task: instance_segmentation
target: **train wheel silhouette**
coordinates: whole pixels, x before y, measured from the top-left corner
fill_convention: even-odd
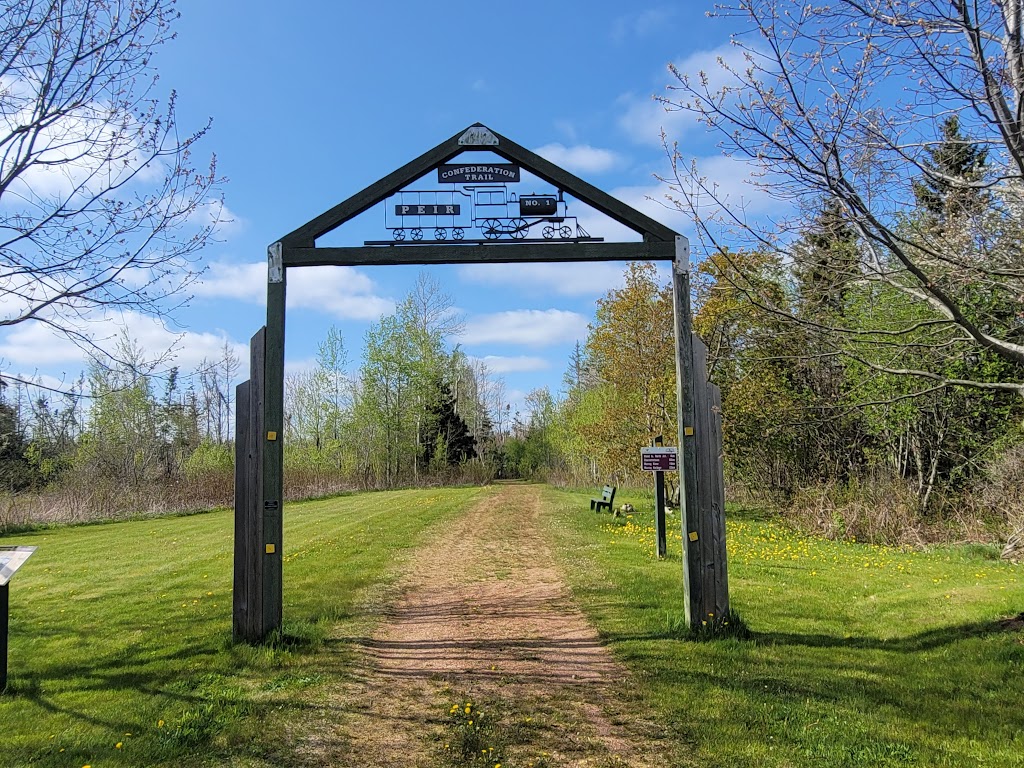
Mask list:
[[[572,229],[568,226],[562,226],[559,230],[560,237],[564,239],[568,239],[572,237]]]
[[[483,224],[483,234],[486,239],[497,239],[502,233],[500,222],[496,219],[486,219]]]
[[[421,241],[423,238],[423,233],[421,229],[417,228],[412,230],[412,241]]]
[[[393,232],[393,236],[395,241],[403,241],[405,238],[405,231],[402,229],[395,229]]]
[[[447,230],[444,228],[435,228],[434,235],[435,239],[440,240],[447,240]]]
[[[552,225],[547,225],[543,228],[542,233],[544,238],[549,240],[554,238],[555,234],[555,229]]]
[[[526,220],[521,218],[517,218],[510,221],[511,237],[515,239],[521,239],[525,238],[530,226]]]
[[[453,231],[453,239],[458,240],[463,240],[465,233],[462,228],[454,228]]]

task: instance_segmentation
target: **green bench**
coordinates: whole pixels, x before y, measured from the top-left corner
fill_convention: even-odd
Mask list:
[[[600,499],[594,498],[590,499],[590,506],[591,510],[600,512],[604,506],[611,513],[616,490],[615,486],[606,485],[603,489]]]

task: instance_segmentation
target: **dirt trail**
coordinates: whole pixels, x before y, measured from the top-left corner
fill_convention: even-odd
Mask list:
[[[494,759],[453,764],[524,766],[663,766],[651,725],[640,722],[619,698],[628,685],[627,674],[601,644],[596,632],[576,607],[539,529],[541,508],[539,489],[528,485],[504,485],[414,555],[400,584],[400,596],[365,649],[365,667],[356,683],[343,693],[346,709],[355,712],[307,744],[329,766],[447,766],[446,757],[473,742],[468,720],[482,712],[481,749],[495,747]],[[464,716],[464,704],[471,702],[474,714]]]

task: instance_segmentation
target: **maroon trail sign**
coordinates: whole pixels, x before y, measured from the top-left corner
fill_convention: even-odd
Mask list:
[[[665,448],[659,447],[643,447],[641,450],[642,470],[659,472],[668,471],[678,471],[678,457],[676,448],[672,447]]]

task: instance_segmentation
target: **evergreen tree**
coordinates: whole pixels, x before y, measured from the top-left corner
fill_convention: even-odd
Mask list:
[[[859,256],[857,234],[845,216],[840,203],[834,199],[825,201],[794,250],[793,274],[796,279],[800,313],[809,319],[820,320],[826,317],[840,317],[843,313],[847,295],[851,286],[860,275],[858,268]]]
[[[427,407],[423,437],[423,462],[435,468],[455,466],[476,456],[476,440],[470,433],[468,426],[456,410],[456,400],[448,384],[436,379],[437,394]]]
[[[0,490],[11,492],[21,491],[33,485],[36,476],[25,455],[27,447],[24,431],[19,423],[16,410],[6,402],[0,401]]]
[[[926,150],[929,158],[923,164],[924,175],[913,183],[913,192],[919,208],[934,222],[939,226],[960,215],[971,215],[985,208],[989,198],[985,192],[973,185],[984,178],[987,167],[987,149],[973,142],[962,133],[958,116],[952,114],[941,124],[939,144]]]

